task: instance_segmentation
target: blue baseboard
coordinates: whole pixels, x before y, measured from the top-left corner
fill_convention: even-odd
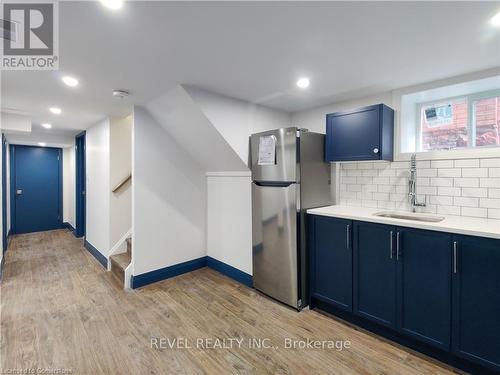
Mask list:
[[[253,287],[253,280],[252,276],[229,265],[213,258],[206,256],[181,263],[145,273],[140,275],[132,276],[131,282],[131,286],[133,289],[157,282],[199,269],[207,266],[208,267],[213,269],[228,277],[233,279],[249,287]]]
[[[221,273],[226,276],[235,280],[249,287],[253,287],[253,277],[250,275],[238,269],[218,260],[211,257],[207,256],[207,266]]]
[[[75,232],[75,228],[68,222],[63,222],[62,224],[63,228],[67,228],[68,229],[74,233]]]
[[[2,258],[2,260],[0,262],[0,280],[2,280],[3,276],[3,271],[5,260],[5,251]]]
[[[145,273],[140,275],[132,276],[132,281],[131,286],[133,289],[147,285],[156,282],[160,281],[205,267],[206,265],[206,257],[199,258],[163,268]]]
[[[108,265],[108,261],[106,257],[98,250],[91,244],[86,240],[84,242],[85,249],[86,248],[99,262],[100,263],[107,269]]]

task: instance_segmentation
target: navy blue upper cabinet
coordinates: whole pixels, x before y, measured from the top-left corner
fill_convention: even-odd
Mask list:
[[[310,284],[311,296],[345,310],[352,311],[352,241],[351,237],[352,221],[318,216],[311,216],[309,222],[309,235],[311,236],[310,267]]]
[[[354,282],[354,312],[363,317],[392,328],[396,328],[396,270],[394,250],[394,242],[395,228],[390,226],[361,222],[354,222],[354,272],[353,276]]]
[[[326,121],[325,154],[326,161],[332,162],[339,161],[382,160],[393,161],[393,145],[394,111],[390,108],[382,104],[378,104],[349,111],[327,114]]]
[[[396,254],[398,273],[397,279],[398,311],[398,330],[414,338],[445,350],[450,350],[451,306],[451,293],[452,263],[451,234],[406,228],[398,228],[396,240]]]
[[[465,358],[479,363],[500,372],[500,240],[463,236],[454,236],[453,241],[454,246],[453,251],[453,310],[452,349],[454,353]]]

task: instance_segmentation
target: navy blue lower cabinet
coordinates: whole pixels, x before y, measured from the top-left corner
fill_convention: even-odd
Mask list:
[[[310,285],[311,297],[321,300],[344,310],[352,312],[352,239],[351,235],[352,227],[352,221],[319,216],[310,216],[309,220],[310,228],[309,233],[312,238],[310,252]]]
[[[354,222],[354,265],[353,269],[354,291],[354,312],[358,315],[388,327],[396,328],[396,260],[394,248],[394,241],[396,228],[391,226],[361,222]]]
[[[406,228],[397,228],[396,241],[397,281],[398,330],[416,339],[445,350],[450,350],[451,332],[451,309],[452,247],[451,234]]]
[[[500,371],[500,240],[463,236],[453,236],[453,298],[452,349],[454,354],[483,365],[494,370]]]

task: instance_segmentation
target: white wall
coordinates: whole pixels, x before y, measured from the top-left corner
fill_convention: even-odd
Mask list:
[[[273,129],[292,126],[291,117],[289,113],[272,109],[258,105],[203,90],[190,86],[183,86],[187,93],[189,94],[212,124],[238,155],[245,164],[248,164],[249,138],[251,134]]]
[[[63,148],[63,222],[68,222],[74,229],[76,225],[75,218],[75,177],[76,179],[75,170],[75,150],[74,146],[70,147]]]
[[[152,117],[147,109],[135,106],[134,111],[133,129],[132,196],[133,211],[132,224],[134,231],[132,261],[135,275],[158,269],[201,257],[206,256],[206,185],[204,169],[186,149],[177,143],[165,127]]]
[[[393,109],[393,103],[392,92],[386,92],[378,95],[368,97],[354,100],[328,104],[323,106],[295,113],[292,114],[292,122],[294,126],[304,127],[314,132],[325,134],[326,130],[326,114],[341,111],[347,110],[369,105],[382,103],[387,105]]]
[[[31,132],[32,124],[32,120],[30,116],[16,114],[3,112],[0,115],[0,129],[4,132]]]
[[[132,115],[125,118],[110,118],[110,182],[111,186],[110,195],[110,249],[114,247],[131,228],[132,222],[132,193],[131,182],[127,183],[119,189],[115,194],[111,190],[131,174],[132,168]]]
[[[209,174],[207,176],[207,255],[247,273],[252,275],[252,218],[251,195],[251,179],[248,172],[246,176],[239,174]]]
[[[109,119],[105,119],[86,130],[86,197],[87,201],[86,224],[86,239],[89,243],[100,251],[103,255],[107,257],[110,249],[110,193],[109,155],[110,133],[110,123]]]

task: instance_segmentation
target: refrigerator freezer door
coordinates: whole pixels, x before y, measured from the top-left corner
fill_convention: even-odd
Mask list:
[[[272,297],[297,309],[298,294],[297,263],[297,185],[293,183],[285,187],[262,186],[252,183],[253,229],[253,282],[255,288]]]
[[[297,179],[296,175],[297,163],[297,142],[296,140],[297,128],[283,128],[251,135],[251,159],[252,181],[281,181],[295,182]],[[269,137],[273,137],[275,146],[275,164],[263,163],[259,163],[259,152],[264,152],[269,150],[262,150],[262,144],[270,145],[268,141]]]

